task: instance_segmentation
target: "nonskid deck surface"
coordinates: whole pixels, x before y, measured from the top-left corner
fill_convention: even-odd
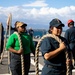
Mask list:
[[[3,56],[2,63],[0,63],[0,75],[11,75],[10,72],[8,62],[8,51],[5,50]],[[33,54],[31,54],[31,64],[30,68],[29,75],[36,75],[35,72],[35,64]],[[39,50],[39,75],[41,75],[41,71],[43,67],[44,63],[43,64],[43,59],[41,55],[41,52]],[[72,75],[75,75],[75,69],[72,70]],[[38,41],[40,39],[34,39],[34,41]]]
[[[11,75],[9,69],[8,64],[8,60],[7,51],[5,51],[3,57],[2,63],[0,65],[0,75]],[[31,65],[29,73],[29,75],[35,75],[35,64],[33,54],[31,54]],[[43,66],[44,65],[42,55],[41,57],[41,52],[39,52],[39,75],[41,75],[41,71]],[[75,75],[75,69],[72,70],[72,75]]]
[[[10,72],[8,62],[8,54],[7,56],[8,52],[9,51],[5,51],[3,56],[2,63],[0,63],[0,75],[11,75]],[[32,53],[31,55],[31,64],[30,68],[29,75],[35,75],[35,66],[34,57]],[[39,53],[39,75],[41,75],[41,70],[43,66],[43,60],[40,52]],[[41,59],[42,61],[40,61]]]

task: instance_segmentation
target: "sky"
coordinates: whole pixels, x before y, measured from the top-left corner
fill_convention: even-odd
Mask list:
[[[12,22],[12,27],[14,27],[14,23],[17,21],[21,21],[27,23],[28,26],[26,27],[28,28],[32,27],[34,29],[47,29],[49,28],[49,24],[52,19],[57,18],[61,20],[63,24],[64,22],[65,26],[63,29],[65,30],[69,28],[67,26],[67,22],[69,19],[73,19],[75,22],[75,0],[0,0],[0,21],[3,25],[5,28],[7,24],[6,25],[7,18],[8,20],[8,16],[11,12],[12,16],[12,20],[11,24]]]

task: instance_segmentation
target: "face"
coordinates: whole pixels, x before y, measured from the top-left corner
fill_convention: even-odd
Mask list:
[[[61,35],[62,31],[62,26],[57,26],[59,27],[53,27],[51,30],[52,34],[57,35],[59,35],[57,36]]]
[[[24,25],[18,27],[18,32],[25,32],[26,30],[26,26]]]

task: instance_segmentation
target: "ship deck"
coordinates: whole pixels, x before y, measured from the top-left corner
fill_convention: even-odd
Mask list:
[[[0,62],[0,75],[11,75],[10,72],[9,66],[8,63],[8,51],[5,50],[3,53],[3,55],[2,62],[0,59],[1,64]],[[33,54],[31,54],[31,64],[30,68],[29,75],[36,75],[35,72],[35,64]],[[39,75],[41,75],[41,71],[43,67],[44,63],[43,64],[43,60],[40,50],[39,52],[39,64],[38,62],[39,66]],[[75,69],[72,70],[72,75],[75,75]],[[34,41],[38,41],[40,39],[34,39]]]

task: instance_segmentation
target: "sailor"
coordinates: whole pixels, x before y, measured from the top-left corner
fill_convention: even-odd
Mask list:
[[[43,58],[44,58],[44,64],[45,64],[42,70],[42,74],[40,75],[66,75],[66,64],[69,64],[67,63],[71,64],[70,60],[71,62],[70,58],[69,60],[66,60],[65,49],[69,50],[70,52],[70,49],[66,39],[65,38],[61,36],[62,30],[62,29],[64,26],[64,25],[60,20],[55,18],[56,19],[52,19],[50,23],[49,29],[49,33],[56,36],[62,40],[64,42],[60,43],[58,41],[51,37],[45,37],[42,41],[40,46]]]
[[[70,29],[67,29],[65,33],[65,37],[69,44],[70,48],[71,49],[74,61],[74,69],[75,67],[75,31],[74,20],[70,19],[69,19],[67,23],[67,24],[69,28]]]
[[[19,41],[17,35],[15,33],[11,34],[9,38],[8,39],[6,46],[6,49],[11,52],[11,54],[10,58],[11,56],[10,61],[10,67],[12,74],[13,75],[22,75],[21,66],[21,55],[23,52],[24,58],[24,62],[25,68],[24,66],[25,74],[26,75],[28,75],[30,67],[30,55],[31,51],[35,56],[35,48],[31,37],[29,37],[31,36],[26,33],[25,32],[27,24],[23,22],[18,21],[16,22],[15,23],[15,27],[16,31],[20,34],[22,42],[22,44],[23,48],[21,50],[20,48]]]
[[[30,27],[28,31],[28,33],[33,39],[33,36],[34,30]]]

